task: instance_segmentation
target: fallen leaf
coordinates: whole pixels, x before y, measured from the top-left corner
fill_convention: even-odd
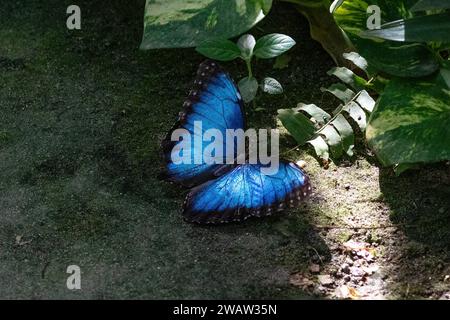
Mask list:
[[[342,285],[336,289],[335,292],[336,297],[342,299],[351,299],[356,300],[354,299],[359,299],[360,295],[356,289],[352,287],[350,287],[346,285]]]
[[[349,290],[349,297],[352,299],[359,299],[359,295],[360,296],[358,292],[355,288],[350,287],[348,288]]]

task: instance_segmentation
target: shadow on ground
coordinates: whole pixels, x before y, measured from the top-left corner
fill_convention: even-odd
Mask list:
[[[391,245],[390,253],[392,266],[391,273],[393,277],[392,286],[401,296],[409,298],[422,297],[441,298],[441,295],[450,293],[450,287],[448,276],[450,272],[450,180],[450,164],[427,165],[421,169],[411,171],[396,177],[391,170],[382,170],[380,174],[380,188],[383,194],[384,200],[391,210],[391,221],[398,227],[397,238],[390,239]]]
[[[0,190],[0,298],[308,298],[303,291],[289,285],[289,274],[304,269],[320,255],[325,262],[331,257],[327,246],[304,215],[305,207],[278,217],[213,228],[205,228],[183,223],[179,211],[186,191],[156,179],[160,169],[159,142],[174,120],[188,91],[197,67],[202,58],[191,49],[140,52],[137,48],[140,41],[144,1],[77,1],[82,10],[82,31],[68,31],[65,26],[66,10],[71,1],[29,1],[3,3],[1,10],[0,37]],[[250,112],[253,126],[273,126],[273,116],[279,107],[294,106],[297,101],[317,101],[323,98],[319,87],[329,80],[326,73],[332,62],[316,42],[310,41],[306,22],[287,6],[274,11],[269,19],[255,29],[254,33],[284,32],[293,35],[298,42],[289,68],[281,70],[268,69],[268,75],[276,75],[285,86],[287,94],[282,97],[266,99],[260,104],[269,111],[262,113]],[[82,272],[82,291],[73,292],[66,289],[66,267],[72,264],[80,265]],[[231,63],[226,66],[234,76],[243,76],[242,65]],[[256,72],[261,72],[273,62],[259,63]],[[291,25],[285,25],[285,15],[295,16]]]

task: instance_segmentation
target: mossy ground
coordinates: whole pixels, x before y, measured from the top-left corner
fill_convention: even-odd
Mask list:
[[[450,290],[442,278],[449,273],[450,223],[450,171],[446,164],[423,168],[398,178],[386,169],[378,169],[375,160],[361,149],[360,156],[352,162],[344,161],[324,171],[308,150],[286,153],[292,160],[305,159],[316,192],[307,205],[275,217],[216,227],[201,227],[182,222],[180,209],[186,190],[158,180],[161,164],[159,142],[171,126],[188,91],[201,57],[193,49],[139,51],[144,1],[76,1],[82,10],[82,31],[67,31],[65,23],[68,1],[27,1],[3,3],[0,15],[0,298],[305,298],[317,296],[289,284],[290,274],[305,270],[319,255],[323,270],[333,265],[333,257],[338,254],[334,245],[352,238],[369,236],[357,228],[361,225],[387,223],[395,227],[395,232],[378,229],[370,230],[370,239],[378,239],[387,257],[386,266],[391,280],[385,289],[391,297],[437,297]],[[333,81],[325,74],[333,63],[318,44],[310,39],[306,21],[287,6],[277,9],[251,32],[257,35],[273,32],[290,33],[297,41],[289,67],[281,70],[272,69],[272,61],[257,62],[256,75],[273,75],[285,86],[284,96],[259,97],[258,105],[268,111],[258,113],[247,107],[249,127],[275,127],[277,108],[296,106],[297,102],[317,103],[330,111],[337,102],[319,90]],[[66,287],[66,267],[71,264],[80,265],[82,272],[82,291],[69,291]],[[244,75],[244,66],[237,62],[224,65],[236,79]],[[296,145],[287,135],[281,139],[286,151]],[[344,224],[353,228],[336,230],[321,227]]]

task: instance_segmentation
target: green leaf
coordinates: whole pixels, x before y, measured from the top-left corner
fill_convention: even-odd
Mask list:
[[[330,6],[330,13],[334,13],[334,11],[346,0],[334,0]]]
[[[251,58],[256,42],[255,38],[251,35],[250,34],[246,34],[241,36],[237,42],[237,45],[241,53],[241,57],[244,59],[248,59]]]
[[[271,8],[273,1],[271,0],[261,0],[262,9],[264,14],[267,15],[269,12]]]
[[[248,30],[265,17],[272,4],[272,0],[242,0],[238,1],[220,0],[147,0],[144,15],[144,29],[141,49],[188,47],[194,47],[206,40],[232,38]]]
[[[270,94],[274,95],[275,94],[279,94],[283,93],[283,89],[281,84],[275,79],[273,78],[268,77],[264,78],[262,83],[261,86],[263,91]]]
[[[278,56],[282,54],[291,48],[296,44],[294,40],[290,37],[286,35],[274,33],[264,36],[257,40],[254,50],[254,55],[260,58],[266,59],[271,58]]]
[[[399,176],[404,172],[408,170],[418,168],[419,164],[415,163],[402,163],[394,166],[393,169],[397,177],[398,176]]]
[[[442,78],[445,82],[448,88],[450,89],[450,69],[442,68],[441,67],[440,74]]]
[[[297,106],[296,111],[303,111],[309,114],[314,120],[316,122],[320,125],[324,125],[326,123],[331,119],[331,115],[326,112],[322,109],[313,104],[307,104],[299,103]]]
[[[239,81],[238,86],[243,99],[245,103],[247,103],[251,101],[255,98],[258,88],[258,84],[257,80],[253,77],[245,77]]]
[[[343,107],[343,110],[347,112],[352,119],[358,124],[358,125],[362,132],[366,129],[367,121],[367,117],[364,111],[358,104],[353,101],[352,101]]]
[[[366,136],[368,143],[382,163],[387,166],[404,163],[431,162],[450,159],[450,90],[442,86],[436,81],[410,81],[403,79],[394,79],[386,86],[385,91],[379,99],[375,108],[369,120]]]
[[[376,38],[395,41],[406,42],[429,42],[433,41],[437,42],[441,41],[446,43],[449,39],[450,27],[450,13],[441,13],[443,14],[438,14],[414,17],[409,19],[403,19],[383,24],[380,29],[366,30],[360,33],[360,37],[371,38]]]
[[[342,140],[342,146],[346,154],[350,156],[353,156],[354,140],[354,134],[353,130],[351,126],[342,114],[338,114],[334,120],[331,123],[335,128],[338,132]]]
[[[241,52],[239,48],[236,44],[229,40],[221,39],[216,40],[209,40],[204,42],[196,48],[196,51],[209,58],[221,61],[230,61],[240,56]]]
[[[368,71],[368,63],[366,59],[355,52],[351,52],[349,53],[344,53],[343,56],[346,59],[352,62],[358,67],[367,73]]]
[[[329,158],[329,148],[327,144],[324,139],[320,136],[317,136],[317,137],[311,140],[307,141],[308,143],[312,145],[318,157],[323,158],[321,159],[328,160]]]
[[[369,113],[371,113],[373,110],[375,106],[375,102],[371,96],[369,95],[367,91],[363,90],[356,96],[355,101],[356,102],[365,110]]]
[[[434,10],[445,9],[450,9],[450,1],[440,0],[420,0],[409,10],[413,12],[422,11]]]
[[[360,49],[360,53],[368,60],[371,67],[393,76],[404,77],[423,77],[431,74],[435,72],[439,69],[439,62],[434,54],[424,45],[416,43],[412,44],[400,44],[388,41],[381,43],[377,43],[371,40],[365,39],[359,39]]]
[[[346,112],[358,122],[364,130],[365,126],[366,115],[361,107],[356,103],[352,101],[344,106],[336,109],[333,117],[322,109],[313,104],[305,104],[299,103],[297,108],[279,110],[279,117],[285,127],[295,138],[301,146],[307,142],[312,144],[318,156],[328,159],[330,149],[334,159],[340,158],[344,152],[349,156],[353,156],[354,140],[354,132],[352,126],[341,112]],[[302,112],[305,112],[312,118],[308,120]]]
[[[343,82],[358,91],[364,89],[366,82],[363,78],[358,76],[352,72],[352,71],[347,68],[343,67],[335,67],[333,68],[326,73],[329,75],[333,75],[335,76]]]
[[[287,68],[292,58],[291,57],[289,54],[284,54],[277,57],[276,58],[273,68],[276,69],[282,69]]]
[[[376,41],[369,39],[365,39],[360,37],[361,32],[367,31],[367,20],[369,16],[367,12],[368,5],[378,5],[381,9],[381,23],[385,23],[402,19],[409,19],[413,15],[406,8],[410,7],[414,4],[414,0],[399,0],[388,2],[381,0],[348,0],[342,2],[336,9],[333,14],[338,25],[345,31],[347,35],[358,50],[359,54],[366,59],[371,70],[370,73],[377,70],[394,76],[407,77],[421,77],[429,75],[438,70],[439,66],[439,61],[433,53],[425,46],[419,43],[409,44],[405,44],[392,41]]]
[[[320,134],[324,136],[326,142],[329,146],[332,154],[334,158],[339,158],[342,156],[343,150],[342,142],[341,138],[339,134],[333,126],[326,126],[321,129]]]
[[[299,112],[292,109],[278,109],[278,117],[284,126],[288,131],[292,135],[299,145],[303,145],[310,140],[313,136],[315,132],[315,127],[307,117],[303,114]]]
[[[397,0],[393,1],[379,0],[347,0],[345,1],[335,1],[333,15],[339,26],[348,34],[357,36],[359,33],[368,29],[367,23],[370,15],[366,12],[369,6],[376,5],[380,7],[381,11],[381,23],[384,23],[401,19],[411,18],[411,14],[405,8],[411,7],[412,3],[418,0]]]
[[[344,85],[340,83],[339,83],[331,85],[329,88],[321,88],[322,93],[323,92],[329,92],[345,103],[347,103],[355,96],[355,92],[349,89]]]

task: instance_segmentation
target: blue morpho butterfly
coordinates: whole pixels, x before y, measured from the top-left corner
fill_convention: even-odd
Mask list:
[[[181,141],[171,141],[172,132],[180,127],[187,130],[194,137],[194,121],[202,121],[202,128],[203,132],[211,128],[219,129],[225,137],[225,129],[245,129],[245,123],[242,100],[238,89],[229,75],[220,68],[215,62],[207,60],[199,66],[194,86],[184,104],[184,110],[180,114],[178,120],[162,142],[162,146],[166,163],[166,169],[163,175],[166,179],[183,185],[192,188],[186,198],[183,208],[183,216],[187,221],[199,223],[220,223],[244,220],[252,216],[266,216],[295,205],[302,201],[311,191],[309,179],[297,165],[288,161],[280,160],[278,172],[272,175],[266,175],[261,172],[262,164],[251,164],[247,162],[243,164],[176,164],[172,162],[171,154],[174,149]],[[205,148],[205,142],[200,146],[192,144],[192,149],[201,147]]]

